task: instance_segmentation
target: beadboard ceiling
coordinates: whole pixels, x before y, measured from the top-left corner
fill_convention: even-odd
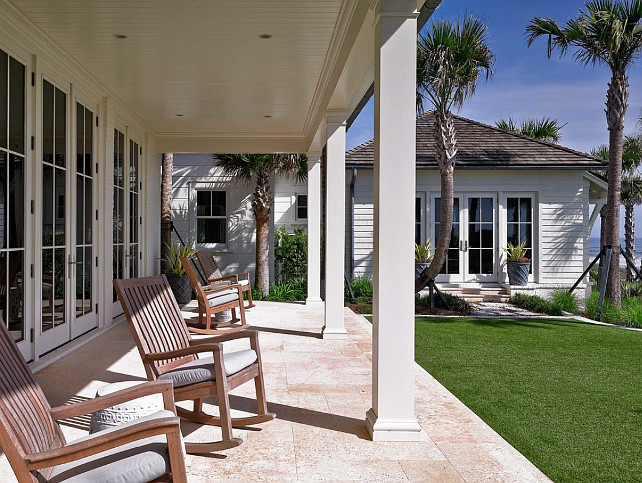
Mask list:
[[[15,7],[100,82],[113,92],[157,133],[175,133],[249,135],[303,135],[316,99],[322,95],[323,71],[328,68],[333,38],[342,35],[342,16],[353,1],[346,0],[10,0]],[[126,39],[116,39],[113,34],[127,35]],[[273,35],[268,39],[258,38],[262,34]]]

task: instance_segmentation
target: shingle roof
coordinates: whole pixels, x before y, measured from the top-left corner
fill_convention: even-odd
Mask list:
[[[603,169],[607,166],[601,159],[558,145],[538,140],[519,134],[510,132],[459,116],[453,116],[457,133],[457,142],[458,152],[456,160],[456,169],[515,169],[538,168],[563,169],[582,169],[586,170]],[[417,117],[417,152],[416,156],[418,168],[437,168],[437,161],[433,138],[434,117],[431,111]],[[346,152],[346,167],[372,167],[374,162],[374,141],[371,140]]]

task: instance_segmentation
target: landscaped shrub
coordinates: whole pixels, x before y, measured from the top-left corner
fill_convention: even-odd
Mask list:
[[[624,298],[631,298],[635,297],[637,298],[642,297],[642,282],[636,280],[634,281],[622,281],[621,286],[621,296],[624,300]]]
[[[601,313],[600,321],[620,325],[632,327],[642,327],[642,300],[635,298],[622,298],[622,307],[618,308],[605,299]],[[595,319],[597,309],[599,294],[595,291],[586,301],[586,306],[585,315],[590,318]]]
[[[552,304],[564,311],[572,313],[578,313],[579,309],[577,300],[573,294],[568,292],[569,291],[565,289],[561,289],[555,291],[552,298]]]
[[[463,298],[446,292],[442,292],[450,310],[464,314],[468,314],[471,312],[472,308],[471,304]],[[417,308],[423,308],[425,309],[430,308],[430,298],[428,294],[423,296],[415,297],[415,304]],[[442,309],[448,309],[443,303],[440,296],[436,293],[434,295],[435,308]]]
[[[293,234],[288,233],[284,226],[280,226],[275,234],[275,243],[274,247],[275,263],[277,270],[277,281],[284,282],[294,279],[307,277],[307,234],[300,228],[295,229]]]
[[[517,306],[533,312],[541,313],[553,316],[557,316],[562,315],[562,309],[551,302],[546,300],[541,297],[536,295],[516,294],[510,298],[509,302]]]
[[[363,276],[356,277],[352,277],[350,280],[350,284],[352,288],[355,300],[372,300],[373,292],[373,286],[372,281],[370,278]],[[344,296],[345,300],[349,299],[350,295],[347,284],[344,284]]]
[[[304,301],[307,296],[307,280],[304,278],[297,278],[284,282],[275,284],[270,286],[270,292],[268,296],[264,296],[258,287],[254,287],[252,290],[252,294],[253,300],[258,301],[264,300],[271,301]]]

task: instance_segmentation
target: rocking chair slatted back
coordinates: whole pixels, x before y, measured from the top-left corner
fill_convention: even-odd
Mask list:
[[[207,296],[205,292],[204,288],[200,281],[195,269],[193,267],[191,259],[181,258],[181,263],[185,272],[189,279],[193,289],[196,295],[199,305],[207,306],[207,300]],[[204,276],[208,277],[207,272]]]
[[[182,349],[189,346],[190,337],[180,309],[172,293],[165,275],[132,279],[114,280],[114,285],[135,337],[141,358],[145,361],[145,355]],[[179,358],[145,363],[145,368],[149,379],[154,380],[160,375],[178,366],[196,359],[194,355]],[[160,325],[158,321],[165,322]]]
[[[3,321],[0,318],[0,389],[0,443],[16,473],[26,472],[23,459],[25,455],[59,448],[65,445],[66,441],[60,428],[51,416],[50,412],[51,408],[15,343]],[[49,477],[48,471],[40,470],[44,477]]]
[[[196,256],[207,280],[214,278],[221,278],[222,276],[221,272],[213,256],[212,252],[204,251],[197,251]]]

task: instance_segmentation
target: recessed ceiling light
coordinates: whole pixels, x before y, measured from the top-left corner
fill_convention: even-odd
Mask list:
[[[127,35],[121,34],[113,34],[113,37],[119,39],[126,39],[127,37]]]
[[[176,114],[176,117],[182,117],[185,115],[181,114]]]
[[[272,34],[263,33],[265,34],[261,34],[260,33],[259,38],[264,39],[268,39],[272,37]]]
[[[264,118],[270,118],[273,116],[269,115],[264,115]]]

